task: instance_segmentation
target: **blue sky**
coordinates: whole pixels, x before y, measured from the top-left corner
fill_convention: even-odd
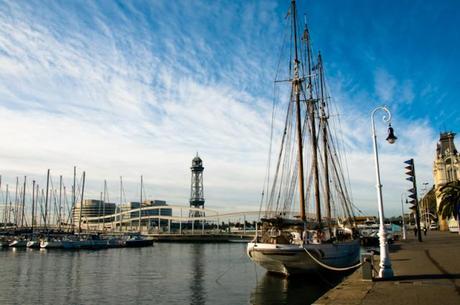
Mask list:
[[[273,80],[286,23],[287,1],[6,1],[0,0],[0,127],[4,144],[0,154],[4,179],[12,185],[16,176],[26,174],[42,181],[48,167],[56,177],[63,173],[69,186],[73,165],[86,170],[89,180],[88,196],[98,196],[104,178],[109,180],[109,189],[116,199],[118,176],[125,177],[128,199],[137,199],[139,175],[144,174],[149,196],[185,205],[189,197],[190,163],[197,150],[203,158],[205,168],[205,195],[209,206],[230,209],[257,209],[267,160],[270,111],[273,95]],[[402,166],[403,160],[414,157],[418,166],[419,181],[432,182],[431,168],[439,132],[445,130],[459,131],[460,121],[459,69],[460,33],[457,29],[460,16],[460,4],[456,1],[300,1],[301,16],[306,13],[315,50],[322,50],[331,94],[339,106],[348,150],[350,176],[356,205],[370,214],[376,211],[369,115],[373,108],[385,102],[394,114],[393,125],[400,140],[396,146],[381,145],[382,178],[389,214],[398,214],[400,193],[406,188]],[[379,122],[379,140],[385,138],[386,126]]]

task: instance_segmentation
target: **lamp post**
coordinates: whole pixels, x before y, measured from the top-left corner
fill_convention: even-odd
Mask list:
[[[401,194],[401,201],[402,217],[402,228],[403,240],[406,240],[406,229],[404,215],[404,203],[403,198],[405,194],[404,192],[402,193]]]
[[[429,228],[430,222],[428,217],[429,217],[428,211],[429,211],[427,196],[428,191],[427,186],[430,184],[427,182],[425,182],[421,184],[423,184],[424,196],[422,200],[423,200],[424,207],[425,221],[425,229],[428,230]]]
[[[395,143],[397,137],[394,136],[394,132],[391,126],[391,114],[386,106],[379,106],[372,111],[371,114],[372,131],[373,141],[374,154],[376,177],[377,182],[376,186],[377,190],[378,207],[379,213],[379,241],[380,251],[379,278],[388,278],[393,277],[393,272],[390,259],[389,254],[388,242],[386,236],[386,232],[384,224],[384,215],[382,195],[382,185],[380,179],[380,175],[377,144],[377,139],[376,135],[375,128],[374,116],[377,111],[381,110],[385,112],[385,115],[383,117],[383,121],[389,123],[388,134],[387,141],[391,144]]]

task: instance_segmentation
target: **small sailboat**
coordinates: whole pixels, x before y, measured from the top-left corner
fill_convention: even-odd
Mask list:
[[[342,164],[343,158],[330,116],[330,99],[327,94],[322,57],[318,55],[316,62],[313,58],[309,32],[305,22],[304,33],[298,33],[296,2],[292,0],[288,15],[291,20],[291,40],[288,48],[290,59],[287,78],[275,80],[277,84],[290,83],[288,92],[284,128],[280,134],[281,138],[274,175],[267,187],[265,214],[260,220],[261,224],[253,241],[247,244],[247,253],[251,260],[259,264],[270,272],[288,275],[299,273],[318,274],[314,271],[324,269],[343,271],[356,267],[359,261],[360,247],[359,235],[355,226],[353,211]],[[315,212],[307,213],[307,209]]]
[[[27,248],[39,249],[40,247],[40,240],[36,239],[31,239],[33,240],[29,240],[26,245]]]
[[[9,244],[9,247],[19,248],[23,248],[27,247],[28,240],[22,238],[18,238],[14,240]]]
[[[125,241],[125,247],[143,247],[152,246],[153,244],[153,239],[147,238],[145,238],[140,235],[130,235]]]
[[[58,239],[48,238],[40,241],[40,248],[47,249],[62,249],[63,247],[63,242],[65,242],[61,239]]]

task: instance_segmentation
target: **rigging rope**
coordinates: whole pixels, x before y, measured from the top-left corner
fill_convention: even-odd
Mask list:
[[[349,270],[354,269],[361,266],[364,263],[360,262],[352,266],[346,267],[335,267],[327,265],[320,261],[310,253],[307,249],[303,248],[305,251],[310,257],[315,262],[319,265],[327,269],[334,271],[345,271]]]

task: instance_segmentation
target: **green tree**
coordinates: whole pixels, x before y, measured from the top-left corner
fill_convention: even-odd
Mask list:
[[[448,183],[440,188],[440,202],[438,212],[442,219],[447,219],[451,217],[458,219],[458,207],[460,204],[460,181],[454,181]]]

